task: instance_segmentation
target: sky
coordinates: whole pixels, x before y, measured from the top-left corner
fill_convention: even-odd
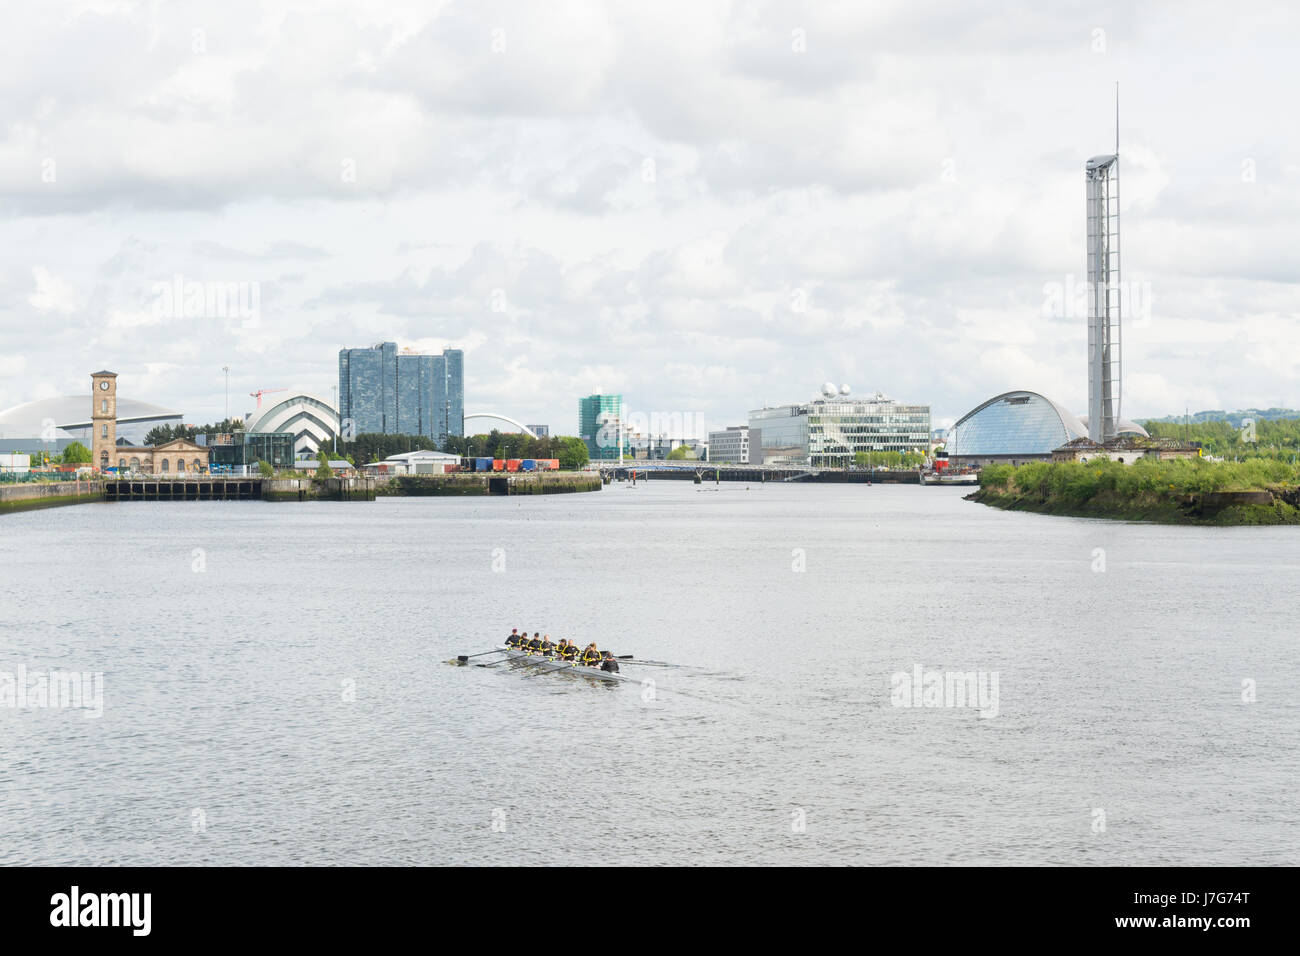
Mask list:
[[[392,340],[420,351],[465,350],[466,407],[574,433],[580,395],[620,391],[630,412],[675,416],[709,429],[744,423],[749,409],[812,398],[826,381],[930,406],[937,427],[1001,391],[1027,387],[1086,414],[1086,316],[1075,297],[1085,277],[1084,161],[1115,149],[1114,83],[1119,82],[1124,287],[1123,417],[1137,419],[1199,409],[1300,406],[1300,127],[1294,121],[1300,15],[1288,3],[860,2],[370,2],[46,2],[9,7],[0,52],[0,407],[88,390],[92,370],[116,370],[122,396],[178,408],[193,425],[218,420],[229,411],[252,411],[255,389],[286,388],[332,398],[339,349]]]

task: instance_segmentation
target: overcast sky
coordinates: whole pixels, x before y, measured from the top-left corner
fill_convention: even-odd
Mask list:
[[[1114,149],[1113,82],[1120,81],[1125,279],[1137,307],[1124,328],[1124,416],[1133,418],[1199,409],[1300,404],[1300,126],[1295,119],[1300,25],[1291,4],[900,3],[381,2],[41,3],[9,5],[0,39],[0,406],[88,390],[91,370],[115,369],[123,396],[177,407],[194,424],[222,417],[224,365],[230,365],[231,412],[251,410],[253,388],[287,387],[332,397],[339,348],[390,340],[422,350],[465,349],[466,411],[495,410],[572,434],[580,394],[621,390],[631,411],[698,414],[711,428],[744,422],[747,409],[811,397],[824,380],[931,405],[936,425],[1000,391],[1030,387],[1086,413],[1086,319],[1057,295],[1084,280],[1084,160]],[[257,318],[168,311],[158,288],[182,280],[257,284]]]

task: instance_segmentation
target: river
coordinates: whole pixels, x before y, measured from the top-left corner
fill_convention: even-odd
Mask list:
[[[1293,745],[1300,737],[1295,612],[1300,536],[1296,529],[1170,527],[1001,512],[962,500],[963,488],[881,486],[657,482],[611,485],[599,493],[517,498],[405,498],[363,503],[202,502],[91,504],[0,517],[0,674],[102,673],[101,717],[88,708],[0,705],[0,864],[1274,864],[1298,864]],[[599,643],[619,653],[691,667],[623,666],[636,683],[608,686],[564,675],[444,663],[496,645],[514,626]],[[908,696],[913,674],[929,689],[934,672],[948,696]],[[966,685],[985,692],[975,700],[953,696]]]

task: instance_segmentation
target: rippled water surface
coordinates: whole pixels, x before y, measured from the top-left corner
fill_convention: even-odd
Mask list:
[[[0,672],[66,670],[104,673],[103,715],[0,706],[0,863],[327,864],[482,863],[1114,863],[1297,864],[1296,740],[1300,738],[1296,614],[1300,535],[1295,529],[1183,529],[1003,513],[961,500],[961,490],[904,486],[704,485],[664,482],[543,498],[389,499],[371,503],[119,503],[0,516]],[[535,629],[690,668],[624,667],[623,673],[655,683],[605,686],[561,675],[443,663],[493,646],[514,627]],[[996,716],[968,707],[894,707],[890,676],[914,668],[998,675]]]

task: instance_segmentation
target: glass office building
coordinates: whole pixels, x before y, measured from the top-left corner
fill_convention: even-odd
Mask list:
[[[254,466],[263,460],[276,468],[292,468],[294,464],[296,435],[292,432],[267,432],[257,433],[238,432],[214,434],[203,436],[210,451],[210,469],[213,474],[227,473],[235,469]]]
[[[926,405],[905,405],[878,394],[871,399],[856,399],[840,396],[803,403],[756,410],[749,412],[750,460],[768,465],[790,465],[819,468],[838,468],[853,465],[857,452],[888,451],[928,453],[930,446],[930,407]]]
[[[344,349],[339,352],[339,383],[338,396],[341,427],[355,434],[386,432],[383,395],[386,382],[390,380],[395,384],[396,372],[395,367],[391,378],[385,374],[384,352],[379,345],[372,349]]]
[[[587,445],[589,459],[594,460],[619,460],[620,443],[624,441],[621,424],[622,394],[614,395],[593,394],[579,400],[579,426],[578,435]]]
[[[443,430],[446,435],[464,436],[464,374],[463,351],[458,349],[445,349],[442,355],[444,365],[443,378],[446,390],[443,408]]]
[[[747,426],[730,426],[723,431],[709,431],[708,436],[708,458],[709,462],[749,464],[751,460],[750,453],[751,432]]]
[[[450,435],[463,435],[464,397],[463,351],[447,349],[440,355],[423,354],[405,350],[399,353],[396,343],[385,342],[368,349],[342,349],[339,354],[339,417],[343,428],[350,419],[354,434],[372,433],[421,435],[442,442]]]

